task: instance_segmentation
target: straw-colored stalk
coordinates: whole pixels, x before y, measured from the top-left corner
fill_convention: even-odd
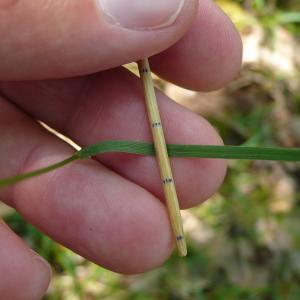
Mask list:
[[[187,251],[179,205],[174,180],[171,168],[166,144],[161,120],[151,73],[148,59],[146,58],[138,62],[140,76],[143,84],[147,109],[149,119],[156,153],[156,156],[160,172],[164,192],[171,224],[174,234],[179,256],[187,256]]]

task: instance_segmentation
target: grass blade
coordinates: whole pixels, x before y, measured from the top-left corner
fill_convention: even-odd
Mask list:
[[[292,148],[270,147],[265,148],[261,147],[226,146],[189,145],[169,144],[167,146],[169,157],[196,158],[234,159],[253,160],[283,161],[296,162],[300,162],[300,148]],[[65,160],[38,170],[24,174],[13,176],[8,178],[0,179],[0,187],[11,185],[27,179],[35,177],[52,171],[62,167],[78,159],[86,159],[102,153],[117,152],[141,155],[154,156],[155,154],[154,145],[150,143],[131,141],[119,141],[106,141],[92,145],[79,151],[69,158]]]
[[[35,177],[52,171],[62,167],[78,159],[78,155],[76,154],[67,159],[57,163],[35,171],[14,176],[6,178],[0,180],[0,187],[4,187],[10,185],[12,185],[21,181]]]
[[[191,145],[167,144],[169,157],[181,157],[202,158],[233,159],[256,160],[285,161],[296,162],[300,162],[300,148],[263,147],[224,146]],[[155,155],[155,152],[153,144],[143,142],[131,141],[105,141],[107,142],[102,142],[83,149],[78,153],[81,158],[85,158],[93,156],[97,154],[108,152],[122,152],[143,155]]]

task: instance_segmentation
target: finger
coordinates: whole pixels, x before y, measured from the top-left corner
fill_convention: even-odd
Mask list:
[[[107,71],[94,76],[59,81],[41,82],[27,82],[2,85],[2,91],[11,99],[34,117],[44,121],[70,137],[81,145],[89,145],[103,140],[118,139],[141,140],[151,141],[151,137],[145,107],[141,85],[138,78],[125,69],[116,69],[111,71]],[[223,160],[176,158],[172,160],[173,170],[181,207],[186,208],[196,205],[205,200],[214,193],[223,181],[227,167]],[[159,92],[158,98],[167,140],[170,143],[205,144],[222,144],[221,139],[207,121],[175,103]],[[122,154],[99,155],[99,160],[107,166],[132,181],[140,185],[161,199],[164,198],[156,161],[154,157],[139,157]]]
[[[84,0],[74,1],[70,0],[30,1],[0,1],[0,80],[12,80],[60,77],[89,73],[117,66],[155,54],[167,48],[176,42],[184,33],[192,21],[197,9],[198,0],[168,0],[163,2],[150,0],[145,1],[133,0]]]
[[[205,91],[217,89],[223,87],[235,77],[240,70],[242,58],[242,42],[239,34],[230,20],[217,6],[214,2],[210,1],[200,1],[197,15],[191,27],[181,40],[173,46],[165,51],[151,58],[153,69],[158,75],[176,84],[184,87],[188,89]]]
[[[173,247],[173,239],[168,218],[165,207],[161,202],[147,191],[123,178],[93,160],[83,160],[51,173],[22,182],[14,186],[0,190],[0,198],[4,199],[6,203],[16,208],[27,220],[57,241],[92,261],[114,271],[124,273],[135,273],[144,272],[161,265],[170,254]],[[72,154],[72,149],[62,141],[51,135],[14,107],[2,99],[0,103],[0,133],[1,137],[0,152],[0,178],[40,168],[64,159]]]
[[[0,250],[0,299],[25,300],[36,300],[41,299],[46,292],[51,276],[51,270],[48,264],[39,256],[31,250],[0,220],[0,241],[1,245]]]

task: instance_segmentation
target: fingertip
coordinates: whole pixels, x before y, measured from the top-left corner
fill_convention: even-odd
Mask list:
[[[33,251],[32,252],[32,260],[35,267],[34,270],[32,277],[32,296],[31,300],[38,299],[42,299],[45,294],[46,294],[52,275],[52,270],[48,262],[39,255]]]
[[[51,278],[51,269],[47,262],[26,246],[24,242],[17,237],[4,223],[0,223],[0,238],[1,242],[0,257],[0,299],[29,300],[38,300],[42,299],[46,292]]]
[[[151,58],[153,70],[161,77],[178,85],[192,90],[207,91],[215,90],[225,86],[229,82],[236,77],[241,67],[242,59],[242,41],[239,33],[227,15],[212,1],[201,1],[199,7],[197,15],[191,27],[180,41],[165,51]]]
[[[112,233],[112,237],[107,240],[107,248],[101,256],[99,263],[102,266],[115,272],[128,275],[141,274],[155,269],[163,265],[173,252],[175,243],[170,224],[168,213],[165,205],[152,195],[145,191],[139,196],[141,206],[132,207],[131,220],[127,220],[126,214],[121,215],[121,213],[115,221],[117,228],[111,224],[110,232]],[[120,226],[126,218],[126,226]],[[96,261],[98,255],[95,253]]]
[[[172,45],[181,38],[188,28],[197,12],[198,0],[186,0],[174,19],[170,18],[171,22],[166,21],[163,26],[150,26],[151,22],[158,17],[161,22],[165,21],[167,9],[154,9],[153,6],[166,7],[166,4],[158,1],[101,1],[108,12],[98,10],[104,7],[97,4],[99,0],[89,0],[69,1],[51,0],[51,5],[42,1],[33,5],[28,1],[17,1],[18,5],[6,8],[1,16],[0,37],[3,41],[5,47],[0,48],[0,79],[12,81],[19,80],[30,80],[67,77],[92,73],[115,67],[156,54]],[[131,23],[134,18],[129,18],[130,14],[135,14],[135,22],[139,22],[136,29]],[[167,0],[168,3],[183,3],[183,0]],[[112,22],[108,22],[107,16],[111,17]],[[19,32],[26,32],[21,36]]]

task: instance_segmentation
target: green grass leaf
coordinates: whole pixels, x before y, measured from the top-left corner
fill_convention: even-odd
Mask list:
[[[261,160],[279,161],[300,162],[300,148],[289,148],[271,147],[267,148],[255,147],[233,146],[220,146],[192,145],[167,144],[169,157],[194,158],[204,158],[227,159]],[[154,145],[150,143],[131,141],[119,141],[106,141],[92,145],[79,151],[69,158],[63,161],[35,171],[6,178],[0,180],[0,187],[7,186],[31,178],[47,173],[62,167],[76,160],[89,158],[102,153],[116,152],[140,155],[154,156],[155,152]]]

